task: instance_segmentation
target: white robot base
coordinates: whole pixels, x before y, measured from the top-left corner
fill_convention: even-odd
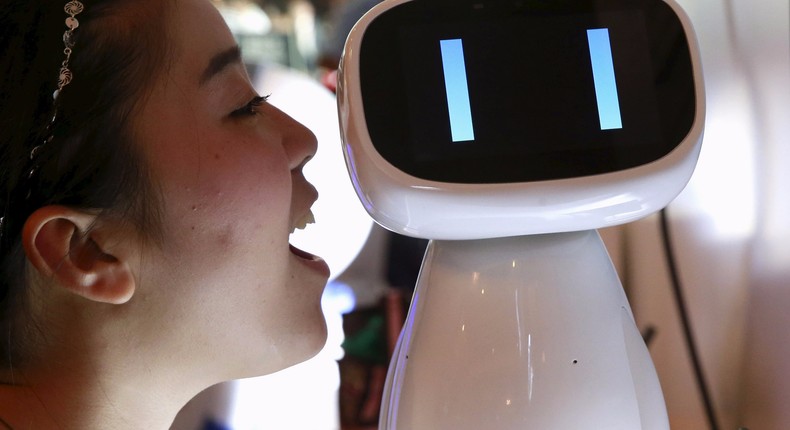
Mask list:
[[[659,381],[647,349],[636,326],[620,281],[597,231],[576,232],[467,241],[432,241],[428,248],[407,319],[391,363],[384,394],[379,428],[383,430],[576,429],[669,430],[669,424]]]

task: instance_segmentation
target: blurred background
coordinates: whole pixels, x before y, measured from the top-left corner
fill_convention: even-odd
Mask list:
[[[726,429],[790,429],[790,291],[790,2],[786,0],[677,0],[690,16],[701,45],[708,113],[701,159],[688,188],[668,207],[666,231],[656,216],[601,232],[629,297],[640,329],[644,334],[660,378],[673,430]],[[215,0],[240,43],[254,84],[262,94],[272,94],[270,101],[312,129],[318,137],[320,151],[305,173],[322,195],[315,208],[318,223],[293,239],[297,245],[327,258],[333,273],[323,300],[330,334],[328,344],[316,358],[274,375],[222,384],[204,392],[184,409],[172,429],[246,429],[347,430],[376,428],[383,380],[391,350],[405,314],[426,242],[388,233],[371,222],[355,197],[343,162],[334,97],[334,74],[346,36],[353,24],[378,0]],[[663,233],[668,233],[678,282],[673,283]],[[672,286],[680,285],[687,314],[683,315]],[[692,343],[684,332],[683,317],[688,322]]]

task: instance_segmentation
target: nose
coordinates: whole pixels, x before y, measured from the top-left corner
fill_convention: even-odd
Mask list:
[[[311,158],[316,154],[317,148],[317,139],[314,133],[306,127],[283,112],[278,110],[278,114],[282,116],[283,145],[289,160],[289,166],[291,170],[300,168]]]

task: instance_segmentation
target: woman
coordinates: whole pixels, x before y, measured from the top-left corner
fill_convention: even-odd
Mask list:
[[[15,0],[1,8],[0,111],[0,213],[3,219],[0,229],[0,428],[71,429],[167,428],[180,407],[201,390],[220,381],[270,373],[309,358],[320,350],[326,337],[319,299],[329,271],[324,261],[288,245],[289,233],[311,221],[310,207],[317,195],[300,171],[317,147],[312,133],[270,105],[253,91],[231,34],[209,0],[84,0],[84,8],[49,0]],[[52,99],[61,66],[72,75]]]

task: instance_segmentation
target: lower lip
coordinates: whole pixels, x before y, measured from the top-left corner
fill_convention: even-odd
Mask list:
[[[322,276],[328,278],[330,274],[330,270],[328,265],[323,259],[319,257],[306,252],[295,247],[289,244],[290,251],[294,255],[301,261],[306,265],[317,272],[321,273]]]

